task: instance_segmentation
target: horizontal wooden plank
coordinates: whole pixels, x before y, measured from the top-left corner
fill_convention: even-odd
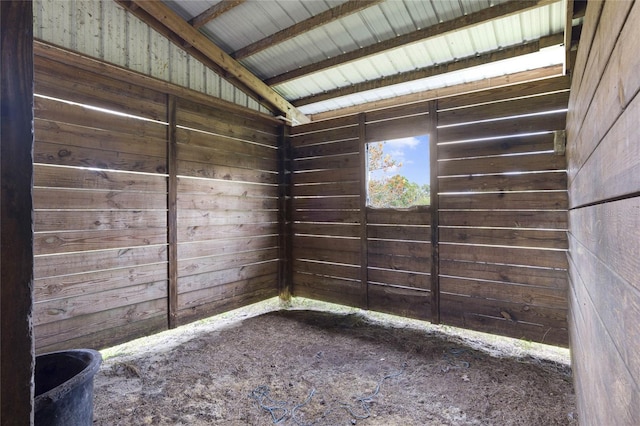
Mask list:
[[[326,223],[309,223],[302,222],[292,224],[292,233],[297,234],[318,235],[325,236],[360,237],[360,226],[356,224]]]
[[[278,184],[278,176],[276,172],[264,171],[221,165],[204,164],[200,162],[186,161],[178,159],[177,164],[177,174],[181,176],[215,179],[232,181],[251,182],[255,183]]]
[[[34,148],[34,162],[39,163],[55,165],[101,169],[106,170],[115,170],[139,172],[165,174],[167,169],[165,158],[139,154],[123,153],[109,150],[105,151],[91,148],[73,147],[64,144],[46,143],[36,141]]]
[[[129,341],[138,337],[153,334],[165,330],[167,326],[167,300],[158,299],[145,302],[72,318],[66,320],[43,324],[33,328],[36,336],[36,352],[39,353],[83,347],[100,349]]]
[[[569,96],[568,87],[566,91],[554,92],[531,97],[505,100],[501,102],[458,108],[438,112],[438,124],[439,126],[509,117],[517,115],[532,114],[567,108]]]
[[[438,141],[439,143],[473,139],[503,137],[501,136],[512,136],[529,133],[560,130],[564,130],[566,121],[566,112],[545,114],[520,117],[493,121],[481,122],[473,124],[438,128]]]
[[[161,139],[166,136],[166,125],[155,122],[147,121],[134,118],[116,115],[83,107],[36,96],[34,99],[34,116],[40,119],[48,120],[78,125],[91,128],[110,130],[122,133],[127,133],[139,136]]]
[[[439,266],[440,274],[444,276],[466,278],[478,280],[482,280],[499,281],[508,283],[541,287],[548,287],[564,291],[566,291],[568,284],[568,276],[565,270],[541,268],[514,266],[491,263],[484,263],[464,261],[457,261],[442,259]]]
[[[94,292],[98,289],[114,289],[154,282],[158,282],[167,278],[167,263],[160,263],[99,271],[37,279],[34,283],[34,294],[36,302],[59,298],[66,298]]]
[[[263,262],[278,259],[278,248],[263,249],[217,256],[210,256],[188,259],[178,259],[178,274],[179,278],[208,272],[219,271]]]
[[[261,276],[253,277],[243,280],[239,280],[229,283],[222,284],[216,287],[193,292],[182,293],[178,295],[178,316],[182,322],[188,319],[203,318],[205,311],[209,317],[215,312],[220,313],[241,307],[245,305],[277,296],[277,274],[272,274]]]
[[[212,294],[218,293],[221,286],[226,284],[249,280],[258,277],[270,276],[271,282],[270,286],[275,288],[278,280],[274,278],[277,272],[278,266],[278,260],[270,261],[251,265],[238,267],[225,270],[211,272],[183,277],[179,280],[178,287],[178,293],[179,295],[195,291],[210,289]]]
[[[166,158],[166,137],[155,138],[145,134],[127,133],[125,127],[122,131],[118,128],[108,130],[100,129],[36,118],[34,122],[34,128],[36,144],[35,149],[41,143],[51,143],[64,146],[82,148],[87,150],[108,151],[162,158]]]
[[[438,161],[438,173],[440,177],[445,176],[467,176],[477,174],[492,174],[524,172],[566,170],[566,160],[564,156],[559,156],[552,153],[538,153],[536,154],[530,154],[514,155],[453,160]]]
[[[343,223],[359,223],[360,219],[360,211],[336,210],[303,210],[301,211],[295,211],[294,216],[296,221],[309,222],[320,222]]]
[[[220,135],[187,129],[178,127],[176,130],[176,142],[182,145],[214,149],[262,158],[273,159],[277,159],[277,149],[273,146],[260,144],[236,139]]]
[[[376,122],[388,120],[392,120],[403,117],[419,115],[423,115],[425,120],[428,120],[429,102],[417,102],[413,103],[392,107],[369,111],[365,112],[365,123],[368,124],[372,122]]]
[[[399,287],[370,284],[368,287],[368,309],[371,310],[401,316],[407,318],[413,318],[427,321],[431,319],[431,294],[429,291],[410,289]]]
[[[439,111],[455,108],[487,103],[498,102],[502,102],[506,100],[522,97],[536,96],[545,93],[565,90],[569,89],[571,82],[569,76],[559,76],[544,79],[531,81],[513,85],[504,86],[499,88],[468,93],[460,95],[443,98],[438,100],[438,107]]]
[[[369,254],[391,254],[401,256],[411,256],[422,259],[431,257],[431,246],[430,242],[414,241],[401,241],[379,240],[368,240],[367,245]]]
[[[301,184],[312,184],[317,183],[322,184],[336,182],[358,181],[360,174],[360,167],[354,167],[352,168],[345,168],[334,170],[311,171],[305,172],[296,172],[292,174],[292,182],[294,185]]]
[[[201,241],[206,241],[218,239],[222,241],[229,238],[256,237],[261,236],[274,235],[278,235],[278,223],[274,221],[275,222],[261,223],[238,224],[220,225],[195,226],[191,224],[183,224],[178,221],[177,237],[179,242],[183,243]]]
[[[513,326],[520,324],[529,324],[549,327],[566,330],[568,328],[567,319],[567,308],[561,309],[557,309],[532,305],[513,301],[513,302],[501,300],[489,300],[485,298],[470,297],[442,292],[441,299],[442,309],[449,315],[453,315],[465,317],[468,315],[474,315],[483,316],[489,318],[504,319]]]
[[[360,242],[359,238],[335,237],[307,236],[301,235],[295,235],[292,240],[295,248],[324,249],[339,249],[346,252],[358,252],[360,249]]]
[[[180,227],[187,226],[237,225],[248,224],[255,224],[271,222],[277,222],[277,212],[265,211],[227,211],[225,210],[215,211],[195,210],[187,209],[178,209],[177,214],[177,219]]]
[[[554,150],[554,134],[551,132],[548,133],[531,135],[524,135],[504,138],[445,144],[438,144],[438,158],[442,160],[449,159],[494,156],[509,154],[527,153]]]
[[[294,259],[292,268],[294,272],[298,272],[329,277],[353,280],[360,280],[360,265],[356,265],[330,264],[321,262],[304,260],[298,259]]]
[[[106,230],[88,231],[52,232],[39,233],[35,234],[33,246],[35,255],[73,252],[82,251],[132,247],[163,244],[167,244],[167,234],[166,229],[159,228],[143,229]]]
[[[456,195],[452,194],[439,194],[440,209],[455,209],[459,210],[472,209],[477,209],[486,210],[490,209],[499,210],[566,210],[568,206],[568,196],[566,191],[543,191],[539,192],[512,192],[480,193]]]
[[[271,197],[257,197],[231,196],[211,194],[187,194],[179,193],[177,197],[177,204],[179,209],[195,209],[212,211],[221,210],[278,210],[278,199]]]
[[[270,159],[238,154],[230,151],[219,150],[206,147],[195,146],[182,144],[177,144],[176,153],[178,160],[191,163],[201,163],[203,168],[218,165],[241,168],[256,170],[273,171],[277,170],[277,164],[275,159]]]
[[[571,181],[570,190],[572,195],[570,204],[573,208],[587,204],[640,192],[640,142],[637,136],[637,125],[640,114],[640,97],[636,97],[618,119],[599,145],[595,149],[592,155],[587,158],[583,166],[573,161],[569,168]]]
[[[407,209],[385,209],[367,208],[367,222],[370,224],[387,224],[410,225],[429,225],[431,222],[431,211],[429,206],[415,206]]]
[[[333,143],[328,143],[304,146],[293,148],[292,157],[295,159],[299,159],[313,157],[320,157],[350,153],[356,153],[360,151],[361,143],[358,139],[351,139],[349,140],[345,140]]]
[[[215,134],[244,141],[270,146],[277,146],[277,135],[275,133],[266,133],[249,127],[245,127],[238,124],[238,120],[233,120],[230,115],[222,113],[218,110],[216,114],[207,115],[185,110],[179,106],[176,109],[176,124],[179,126]],[[252,121],[240,117],[239,121]],[[212,117],[216,117],[215,121]],[[275,127],[271,130],[275,131]]]
[[[278,187],[275,185],[269,185],[245,182],[238,182],[222,180],[205,179],[185,177],[178,177],[177,193],[186,195],[189,194],[206,194],[213,197],[225,196],[246,197],[270,197],[274,198],[278,196]]]
[[[417,288],[425,290],[429,290],[431,285],[431,278],[430,274],[405,271],[400,271],[387,269],[373,268],[368,268],[368,282],[378,284]]]
[[[34,60],[34,93],[116,111],[160,121],[166,120],[166,96],[162,93],[111,78],[107,75],[94,73],[82,70],[72,66],[35,55]]]
[[[535,211],[505,211],[483,210],[474,210],[472,211],[441,211],[439,215],[439,223],[443,226],[476,226],[518,228],[557,229],[566,230],[568,227],[568,212],[563,210],[547,211],[543,210]]]
[[[346,251],[333,249],[306,247],[297,246],[294,241],[293,249],[294,255],[294,259],[324,262],[348,265],[360,265],[361,261],[360,253],[355,251]]]
[[[334,196],[355,195],[359,195],[360,191],[360,183],[356,181],[350,182],[333,182],[325,184],[310,184],[306,185],[300,184],[291,186],[291,194],[293,197],[312,196]]]
[[[498,229],[476,228],[467,227],[461,228],[455,227],[441,227],[439,233],[441,242],[497,245],[562,249],[568,249],[567,235],[566,231],[543,230],[521,229]]]
[[[640,271],[640,197],[635,197],[578,209],[570,210],[571,234],[582,247],[595,255],[616,274],[640,291],[640,283],[638,279]]]
[[[80,210],[35,210],[34,215],[34,232],[74,231],[118,230],[135,229],[146,230],[152,228],[159,228],[166,229],[167,223],[167,213],[163,211],[144,211],[90,210],[86,211]]]
[[[508,247],[480,246],[445,243],[441,243],[439,249],[440,259],[445,260],[450,260],[480,262],[495,263],[507,265],[514,265],[551,268],[566,270],[567,266],[567,256],[565,251],[544,249]]]
[[[167,299],[167,285],[166,281],[153,282],[121,288],[89,293],[74,297],[52,299],[40,302],[34,304],[34,311],[33,320],[35,326],[47,323],[65,320],[83,315],[94,314],[98,311],[103,311],[119,307],[132,305],[157,299]]]
[[[451,312],[445,309],[446,305],[440,304],[443,308],[441,314],[441,324],[450,325],[463,328],[520,339],[553,345],[568,347],[568,331],[566,327],[551,327],[551,326],[509,321],[501,316],[500,318],[476,314],[475,313],[462,310]]]
[[[33,193],[34,209],[86,209],[107,210],[111,209],[132,210],[162,210],[166,209],[166,195],[161,193],[146,193],[122,191],[104,191],[82,190],[50,188],[34,188]]]
[[[167,261],[167,246],[162,244],[157,246],[148,246],[74,253],[61,255],[54,255],[36,256],[34,260],[34,279],[104,270],[165,262]]]
[[[371,123],[366,124],[365,129],[365,142],[371,142],[384,141],[408,137],[427,135],[431,129],[429,115],[425,114]]]
[[[212,121],[210,117],[216,117],[216,121],[226,123],[230,127],[236,128],[239,127],[256,131],[274,136],[278,136],[280,123],[276,123],[269,120],[265,120],[251,115],[241,115],[221,107],[215,107],[211,105],[207,105],[180,97],[177,103],[178,118],[187,117],[194,119],[196,118],[206,126]]]
[[[403,256],[390,252],[388,252],[384,254],[368,253],[368,266],[371,268],[375,268],[422,273],[430,273],[431,269],[431,263],[432,259],[430,255],[422,257],[410,256]]]
[[[291,133],[293,139],[303,134],[325,131],[325,130],[348,126],[354,126],[358,124],[358,115],[352,115],[326,120],[316,121],[291,127]]]
[[[177,248],[178,252],[178,259],[185,259],[213,255],[229,254],[239,252],[278,247],[278,239],[277,235],[253,235],[241,238],[231,238],[224,236],[216,235],[216,239],[191,242],[179,243]]]
[[[567,190],[567,176],[565,171],[552,171],[547,173],[528,173],[513,175],[481,175],[483,176],[472,175],[453,177],[446,177],[440,178],[438,182],[440,193],[454,192],[485,192],[508,191],[532,191],[555,190]]]
[[[357,196],[336,196],[334,197],[297,197],[292,200],[292,205],[295,210],[358,210],[360,206],[360,198]]]
[[[353,168],[360,167],[360,155],[357,153],[351,153],[328,156],[321,157],[317,157],[294,160],[294,164],[293,167],[296,172],[300,171],[332,169]]]
[[[329,129],[305,134],[292,134],[291,141],[291,145],[293,148],[297,148],[305,146],[329,143],[336,143],[351,140],[357,140],[359,136],[359,130],[357,124],[356,126],[352,126]]]
[[[539,287],[494,281],[486,281],[440,276],[440,289],[442,293],[446,293],[467,296],[477,299],[489,299],[491,303],[499,306],[501,302],[509,302],[528,305],[530,307],[542,307],[553,308],[557,311],[552,321],[566,321],[566,313],[568,305],[566,290],[547,287]],[[531,322],[535,321],[523,319],[514,319]],[[470,311],[475,311],[470,306]]]
[[[367,238],[374,239],[388,239],[410,241],[431,241],[431,226],[399,225],[376,225],[369,224],[367,227]]]
[[[161,175],[157,176],[145,174],[121,172],[110,170],[91,170],[83,168],[62,167],[40,164],[34,164],[34,186],[39,187],[71,188],[100,190],[152,192],[167,193],[167,183],[166,176]]]
[[[355,281],[339,279],[300,273],[293,273],[293,295],[296,297],[305,297],[317,300],[349,306],[365,308],[365,290],[359,281]]]

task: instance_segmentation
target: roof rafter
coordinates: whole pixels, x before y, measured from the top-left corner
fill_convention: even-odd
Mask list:
[[[475,26],[495,19],[502,18],[531,9],[556,2],[561,0],[513,0],[504,3],[428,27],[352,51],[283,73],[265,80],[266,85],[273,86],[310,74],[324,70],[328,68],[358,60],[412,43],[443,35],[450,32]]]
[[[539,80],[551,77],[562,76],[563,65],[555,65],[550,67],[540,68],[532,70],[471,82],[413,93],[392,98],[387,98],[334,110],[327,111],[309,115],[312,121],[317,121],[381,109],[391,107],[419,102],[483,90],[530,81]]]
[[[338,97],[402,83],[443,74],[467,68],[494,62],[536,52],[545,47],[561,44],[564,39],[564,33],[558,33],[541,39],[480,54],[444,63],[367,81],[309,96],[292,101],[293,106],[298,107]]]
[[[212,61],[226,73],[235,78],[261,98],[261,100],[271,105],[291,120],[302,123],[309,122],[308,118],[295,107],[231,57],[163,3],[159,1],[144,1],[137,0],[130,2],[136,5],[182,40]]]
[[[231,53],[232,57],[238,60],[245,58],[276,44],[281,43],[313,29],[354,13],[380,3],[385,0],[350,0],[345,3],[339,5],[275,33]]]
[[[206,10],[195,17],[188,21],[190,25],[197,29],[205,25],[219,16],[237,6],[245,2],[245,0],[223,0],[218,3],[212,6]]]

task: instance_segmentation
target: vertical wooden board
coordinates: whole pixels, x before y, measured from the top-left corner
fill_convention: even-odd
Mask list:
[[[88,1],[76,1],[73,19],[75,19],[75,30],[73,36],[75,39],[75,47],[77,51],[95,58],[103,58],[103,50],[102,27],[104,20],[102,16],[102,11],[101,2]]]
[[[153,77],[168,81],[170,80],[170,61],[171,59],[169,55],[170,51],[170,41],[166,38],[155,31],[151,29],[150,34],[150,42],[149,46],[150,50],[150,75]]]
[[[146,74],[150,74],[149,40],[150,29],[148,25],[140,20],[132,14],[127,14],[128,36],[127,42],[128,46],[128,68]]]
[[[75,1],[70,1],[62,2],[55,0],[41,0],[42,7],[41,10],[41,34],[44,40],[57,45],[68,48],[72,48],[72,18],[75,8]]]
[[[570,169],[570,179],[571,207],[573,208],[611,198],[623,197],[640,191],[640,138],[637,133],[637,127],[640,120],[640,97],[636,96],[581,168],[575,163]]]
[[[102,35],[104,46],[104,60],[111,63],[121,66],[127,66],[128,51],[127,32],[128,28],[127,13],[122,7],[114,2],[110,2],[100,2],[103,8],[103,20]]]
[[[32,189],[33,159],[33,26],[33,3],[20,1],[1,1],[0,6],[0,93],[0,240],[1,263],[0,268],[0,322],[2,327],[0,335],[0,416],[2,424],[33,425],[34,399],[34,353],[33,349],[34,337],[32,318],[34,270],[32,217],[33,213]]]

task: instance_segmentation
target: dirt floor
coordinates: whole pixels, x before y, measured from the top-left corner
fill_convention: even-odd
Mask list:
[[[449,329],[416,322],[390,321],[386,316],[365,314],[359,311],[325,312],[298,309],[259,314],[241,311],[103,351],[105,360],[94,382],[94,425],[273,425],[513,425],[555,425],[576,424],[575,401],[567,355],[561,351],[531,355],[526,343],[516,345],[484,341],[474,336],[462,337]]]

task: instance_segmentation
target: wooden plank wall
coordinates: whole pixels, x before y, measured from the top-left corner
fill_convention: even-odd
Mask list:
[[[277,295],[279,251],[278,236],[278,139],[282,125],[276,120],[142,76],[40,43],[36,45],[35,130],[35,305],[34,320],[37,352],[82,346],[100,348]]]
[[[81,346],[99,347],[163,329],[167,323],[167,248],[166,123],[137,119],[88,108],[68,102],[84,103],[153,120],[164,120],[166,116],[166,98],[163,94],[36,56],[34,186],[35,228],[35,292],[34,325],[38,352]],[[41,96],[60,98],[66,101],[55,100]]]
[[[640,117],[640,85],[638,43],[640,36],[640,3],[608,0],[588,2],[572,83],[567,126],[568,143],[567,148],[570,209],[569,259],[570,283],[570,330],[574,375],[580,422],[586,425],[613,424],[640,424],[640,328],[638,322],[640,311],[640,145],[637,128]]]
[[[176,141],[178,186],[177,191],[178,293],[177,317],[180,324],[278,295],[279,230],[278,215],[278,171],[277,167],[279,127],[271,120],[250,119],[215,108],[179,98],[176,112],[177,120]]]
[[[568,97],[568,78],[559,77],[546,80],[442,99],[438,100],[438,136],[440,295],[440,314],[442,323],[488,332],[553,344],[567,345],[567,203],[565,157],[554,153],[554,130],[564,130]]]

